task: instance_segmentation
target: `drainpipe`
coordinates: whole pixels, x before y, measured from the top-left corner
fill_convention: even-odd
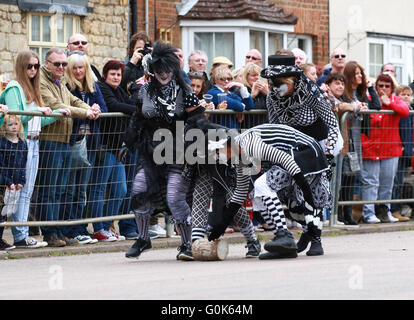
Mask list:
[[[137,0],[130,0],[130,8],[132,15],[131,14],[132,24],[131,36],[132,35],[138,32],[137,28],[137,24],[138,20],[137,13]]]
[[[145,25],[146,34],[149,35],[149,11],[148,13],[149,9],[148,0],[145,0],[145,23],[146,27]]]

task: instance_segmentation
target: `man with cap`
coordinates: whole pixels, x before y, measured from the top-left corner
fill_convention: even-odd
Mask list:
[[[268,59],[268,67],[262,70],[261,77],[269,79],[271,88],[266,101],[270,123],[288,125],[312,137],[321,144],[329,162],[333,163],[334,156],[341,150],[343,141],[340,132],[337,119],[331,109],[329,101],[322,91],[317,85],[304,75],[303,71],[295,64],[295,57],[283,55],[270,55]],[[311,241],[311,247],[306,255],[323,255],[323,250],[321,242],[322,220],[322,208],[314,208],[307,205],[291,202],[288,207],[291,217],[304,225],[303,232],[298,243],[298,252],[304,251]]]

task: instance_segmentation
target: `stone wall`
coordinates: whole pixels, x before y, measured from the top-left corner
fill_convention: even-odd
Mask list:
[[[88,14],[86,17],[81,17],[81,28],[80,32],[87,37],[89,44],[89,54],[93,63],[100,71],[107,61],[113,59],[118,60],[122,60],[126,57],[128,41],[128,36],[129,10],[128,1],[122,0],[88,0],[88,7],[93,8],[93,12]],[[0,4],[0,74],[13,74],[13,68],[14,60],[20,50],[28,49],[27,13],[20,11],[17,5],[10,5]]]

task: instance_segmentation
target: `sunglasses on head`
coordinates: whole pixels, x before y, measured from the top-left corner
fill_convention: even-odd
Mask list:
[[[262,60],[259,58],[251,56],[247,55],[246,54],[246,59],[250,59],[254,60],[258,61],[256,60]]]
[[[27,67],[28,70],[32,69],[33,67],[37,70],[40,68],[40,64],[33,64],[35,65],[31,64],[28,64]]]
[[[65,67],[69,64],[66,62],[52,62],[48,60],[48,61],[54,65],[55,67],[59,67],[61,66]]]
[[[340,55],[334,55],[333,57],[337,59],[342,58],[346,58],[346,55],[344,54]]]
[[[85,44],[86,46],[88,42],[86,41],[76,41],[69,44],[71,44],[77,46],[81,43],[81,44],[85,46]]]
[[[391,85],[389,84],[378,84],[378,87],[381,88],[391,88]]]
[[[234,79],[230,77],[226,77],[228,78],[220,78],[221,81],[231,81]]]

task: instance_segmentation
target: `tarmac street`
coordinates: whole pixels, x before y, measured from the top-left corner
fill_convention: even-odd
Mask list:
[[[295,259],[272,260],[244,259],[247,250],[244,243],[231,243],[227,260],[206,262],[198,261],[189,262],[176,260],[177,248],[156,248],[143,254],[139,259],[126,259],[124,251],[44,257],[0,260],[0,268],[3,279],[0,283],[0,299],[121,299],[166,300],[170,299],[187,300],[212,299],[261,300],[295,299],[414,299],[414,230],[379,233],[358,233],[346,235],[323,236],[324,256],[309,257],[303,252]],[[133,241],[122,241],[130,246]]]

